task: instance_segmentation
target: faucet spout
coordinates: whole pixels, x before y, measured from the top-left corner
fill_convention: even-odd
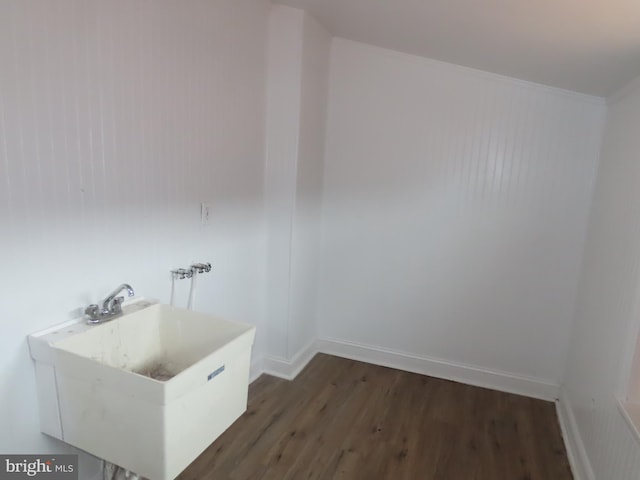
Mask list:
[[[112,319],[118,316],[122,313],[122,304],[124,300],[124,296],[119,296],[119,294],[125,290],[130,298],[135,295],[133,288],[128,284],[122,284],[104,299],[101,307],[95,304],[90,305],[85,309],[85,313],[87,316],[87,323],[92,324],[101,323]]]
[[[124,299],[123,297],[117,297],[121,292],[126,290],[129,297],[136,295],[133,289],[130,285],[125,283],[126,284],[122,284],[118,287],[105,298],[103,302],[103,311],[110,312],[119,307],[121,308],[120,305]]]

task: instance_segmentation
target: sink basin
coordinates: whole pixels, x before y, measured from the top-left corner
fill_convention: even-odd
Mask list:
[[[83,323],[66,324],[29,336],[29,346],[36,365],[42,431],[90,453],[153,480],[172,480],[246,410],[251,348],[256,327],[145,300],[124,306],[122,316],[103,324],[90,326]]]

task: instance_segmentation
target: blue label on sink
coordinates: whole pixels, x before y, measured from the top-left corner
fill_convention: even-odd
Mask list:
[[[208,375],[208,381],[212,380],[214,378],[224,371],[225,369],[225,365],[223,365]]]

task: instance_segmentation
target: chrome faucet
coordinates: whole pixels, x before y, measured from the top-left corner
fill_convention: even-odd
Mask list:
[[[129,297],[131,297],[135,295],[133,288],[127,284],[122,284],[106,297],[103,301],[101,307],[96,304],[89,305],[85,310],[88,324],[98,324],[112,319],[122,314],[122,304],[124,301],[124,296],[118,296],[121,292],[126,290]]]

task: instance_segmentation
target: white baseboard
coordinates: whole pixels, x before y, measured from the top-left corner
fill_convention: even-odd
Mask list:
[[[557,412],[569,460],[575,480],[595,480],[595,476],[592,468],[573,413],[566,391],[562,390],[557,405]]]
[[[256,367],[256,379],[261,372],[292,381],[317,353],[323,353],[364,362],[454,381],[467,384],[550,401],[556,401],[559,395],[559,386],[538,379],[449,362],[440,359],[418,356],[367,345],[327,338],[322,338],[312,342],[300,351],[290,360],[272,356],[267,356],[263,359],[260,372]]]
[[[554,402],[559,394],[559,386],[539,379],[527,377],[450,362],[440,359],[414,355],[382,348],[327,338],[317,340],[317,347],[319,352],[325,353],[383,366],[454,381],[462,383]]]
[[[290,360],[273,356],[266,356],[262,363],[262,372],[274,376],[288,380],[293,380],[304,368],[318,352],[316,341],[313,341],[302,349]]]

